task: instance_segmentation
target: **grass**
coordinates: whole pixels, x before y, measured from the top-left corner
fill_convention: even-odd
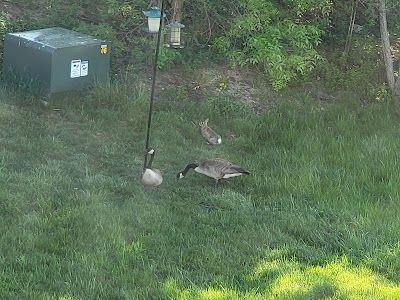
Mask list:
[[[139,182],[145,134],[148,95],[144,85],[124,78],[108,87],[97,87],[87,95],[73,95],[58,99],[46,108],[28,94],[0,85],[0,215],[0,299],[330,299],[400,299],[399,188],[400,111],[390,103],[373,103],[363,105],[350,93],[337,103],[317,103],[303,94],[272,109],[258,117],[243,103],[224,97],[210,97],[201,102],[174,99],[171,93],[157,96],[151,142],[158,152],[154,164],[163,171],[164,184],[154,189],[143,187]],[[249,169],[253,175],[224,182],[216,189],[211,179],[192,173],[177,183],[175,176],[187,163],[210,157],[224,157]],[[206,118],[223,137],[223,145],[211,148],[203,142],[194,123]]]

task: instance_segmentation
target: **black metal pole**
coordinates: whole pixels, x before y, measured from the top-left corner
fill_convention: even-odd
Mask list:
[[[150,132],[152,116],[154,97],[155,90],[155,86],[157,71],[157,66],[159,54],[160,45],[162,28],[163,19],[164,11],[164,0],[161,0],[160,22],[157,40],[155,55],[155,59],[153,69],[152,85],[151,92],[149,110],[148,118],[147,131],[146,141],[145,148],[146,153],[145,154],[143,170],[145,170],[147,166],[147,153],[149,146]]]

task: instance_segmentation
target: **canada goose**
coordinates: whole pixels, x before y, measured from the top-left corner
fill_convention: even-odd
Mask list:
[[[142,176],[141,180],[144,185],[151,186],[155,187],[161,184],[163,180],[161,173],[158,169],[151,168],[155,153],[155,149],[149,149],[146,154],[146,155],[150,154],[150,159],[148,164],[144,170],[142,174]]]
[[[209,119],[207,119],[203,122],[200,122],[199,124],[201,129],[201,133],[203,137],[207,140],[208,143],[214,145],[221,144],[222,140],[220,135],[218,134],[208,126],[208,123]]]
[[[199,164],[195,163],[188,164],[183,171],[177,174],[177,179],[180,179],[186,176],[187,172],[191,169],[194,169],[195,172],[211,177],[215,179],[215,183],[218,184],[218,181],[223,178],[229,178],[238,176],[243,175],[249,175],[250,173],[239,166],[235,165],[228,161],[223,159],[209,159]]]

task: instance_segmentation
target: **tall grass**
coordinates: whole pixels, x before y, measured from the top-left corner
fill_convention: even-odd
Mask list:
[[[0,215],[0,299],[332,299],[400,299],[399,231],[399,160],[399,110],[390,103],[360,105],[351,94],[337,103],[320,104],[303,98],[287,101],[259,117],[245,105],[230,98],[210,97],[201,102],[174,99],[173,94],[157,94],[151,144],[158,150],[154,165],[162,170],[165,181],[157,190],[143,187],[139,181],[142,164],[147,113],[148,93],[138,80],[132,81],[127,77],[107,87],[97,87],[87,95],[65,96],[45,107],[38,104],[27,94],[17,93],[9,87],[0,87]],[[224,157],[250,170],[252,176],[223,181],[216,189],[210,179],[194,173],[177,183],[175,176],[187,163],[213,157]],[[206,117],[224,138],[222,146],[212,147],[204,143],[195,124]]]

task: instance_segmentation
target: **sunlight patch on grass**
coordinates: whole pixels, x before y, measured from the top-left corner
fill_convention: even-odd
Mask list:
[[[243,299],[236,291],[229,289],[223,288],[219,289],[215,288],[195,289],[185,289],[181,288],[175,280],[171,279],[164,284],[164,289],[167,295],[173,299],[180,300],[189,300],[193,299],[202,300],[224,300]],[[251,299],[246,297],[245,299]]]
[[[319,299],[325,297],[344,297],[352,299],[398,299],[400,296],[400,286],[389,282],[382,277],[377,275],[365,267],[352,267],[348,261],[344,258],[343,260],[331,262],[323,266],[311,266],[303,268],[298,264],[290,264],[291,270],[283,274],[276,279],[272,285],[269,295],[272,299],[276,297],[277,299],[288,297],[298,298],[299,297],[310,297],[307,299]],[[287,262],[282,262],[282,269],[288,268]],[[279,266],[275,260],[275,269]],[[268,271],[268,264],[264,264]],[[256,273],[260,273],[259,269]]]
[[[211,289],[204,290],[199,292],[198,294],[199,300],[205,300],[212,299],[219,300],[238,299],[238,297],[237,293],[231,290],[226,289],[220,290],[209,288]]]
[[[232,299],[303,299],[369,299],[373,300],[382,299],[400,299],[400,286],[389,281],[363,266],[355,267],[350,264],[347,259],[334,261],[322,266],[305,266],[296,261],[281,260],[263,261],[258,264],[253,273],[246,280],[245,289],[233,289],[225,287],[200,287],[194,286],[187,288],[183,288],[174,280],[170,279],[164,285],[165,292],[174,299],[183,300],[200,299],[209,300]],[[257,288],[251,289],[251,285]],[[275,280],[270,281],[275,276]]]

